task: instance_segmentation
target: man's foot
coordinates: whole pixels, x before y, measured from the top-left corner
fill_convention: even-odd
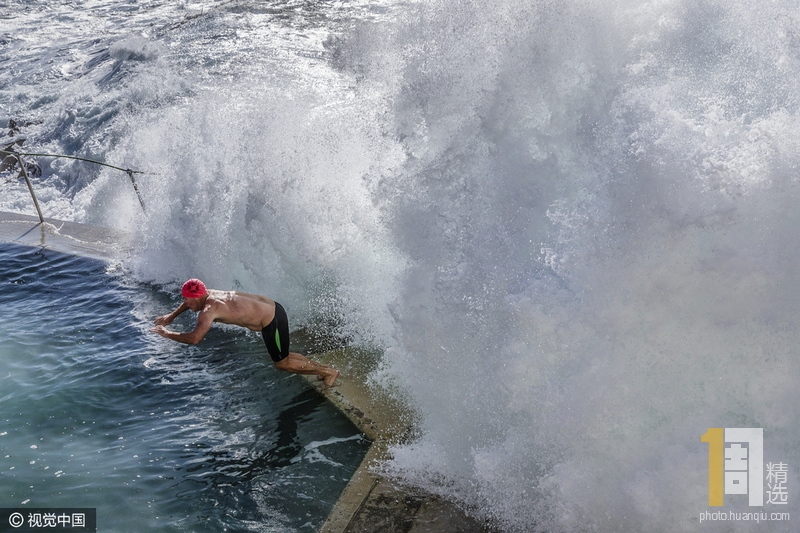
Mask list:
[[[327,376],[324,377],[323,382],[328,386],[332,386],[339,375],[339,371],[335,369],[331,369]]]

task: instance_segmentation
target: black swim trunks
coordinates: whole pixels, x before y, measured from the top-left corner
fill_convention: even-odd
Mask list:
[[[287,357],[289,353],[289,331],[288,318],[284,309],[279,303],[275,302],[275,315],[272,321],[267,326],[262,329],[262,335],[267,349],[273,361],[277,362]]]

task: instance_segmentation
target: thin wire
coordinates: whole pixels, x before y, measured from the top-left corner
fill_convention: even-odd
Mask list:
[[[137,171],[130,169],[126,169],[103,162],[87,158],[58,154],[31,153],[21,152],[17,152],[9,150],[0,150],[0,154],[7,154],[16,156],[21,167],[24,167],[21,156],[38,157],[43,157],[64,158],[93,163],[115,169],[127,173],[130,178],[143,211],[146,211],[145,205],[143,199],[133,175],[136,174],[142,174],[159,175],[156,173]],[[39,210],[38,203],[30,183],[27,179],[27,173],[25,173],[26,180],[31,191],[40,218],[43,218]]]
[[[58,154],[32,153],[18,152],[4,152],[2,153],[8,153],[34,157],[45,157],[64,158],[88,162],[105,166],[128,173],[141,174],[160,175],[156,173],[139,171],[123,168],[99,161],[81,157]]]

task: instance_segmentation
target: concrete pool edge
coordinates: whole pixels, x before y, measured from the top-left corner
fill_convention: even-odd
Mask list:
[[[332,364],[342,371],[338,385],[329,389],[313,378],[306,381],[354,423],[372,443],[358,468],[339,497],[321,528],[320,533],[422,532],[437,533],[483,532],[489,530],[469,517],[456,505],[433,495],[398,485],[376,471],[380,461],[388,458],[389,447],[408,437],[413,427],[414,414],[388,395],[368,387],[365,374],[348,367],[352,350],[343,349],[312,355],[313,359]],[[126,233],[98,226],[48,219],[42,224],[37,217],[0,211],[0,241],[108,261],[130,250],[133,238]]]
[[[23,245],[48,249],[64,253],[86,256],[97,259],[109,260],[130,248],[130,236],[122,232],[102,227],[70,222],[47,218],[43,224],[34,216],[5,212],[0,212],[0,241]]]
[[[489,528],[466,515],[456,504],[425,492],[397,484],[379,472],[379,462],[389,458],[390,446],[410,439],[416,418],[412,411],[385,392],[369,386],[366,373],[353,368],[350,359],[357,359],[356,350],[344,348],[311,356],[316,360],[331,365],[343,371],[335,387],[326,387],[313,376],[303,376],[311,386],[315,388],[346,416],[372,441],[372,445],[320,529],[320,533],[460,533],[489,532]]]

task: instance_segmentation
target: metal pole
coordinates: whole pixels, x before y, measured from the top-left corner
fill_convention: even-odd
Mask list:
[[[142,208],[144,212],[146,212],[145,205],[137,184],[135,180],[133,175],[134,171],[130,169],[127,169],[126,172],[129,176]]]
[[[15,155],[20,165],[21,173],[24,177],[30,192],[41,223],[44,224],[44,218],[41,211],[40,207],[32,186],[31,182],[27,173],[23,162],[21,156]]]

